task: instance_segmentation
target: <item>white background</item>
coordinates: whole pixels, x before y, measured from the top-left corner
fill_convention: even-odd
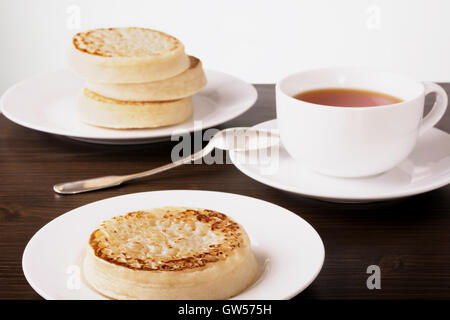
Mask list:
[[[285,74],[299,70],[323,66],[348,65],[361,65],[402,72],[421,80],[450,81],[450,0],[302,0],[295,1],[281,0],[276,1],[226,0],[180,0],[148,1],[126,0],[0,0],[0,38],[2,47],[0,53],[0,94],[12,84],[33,74],[64,68],[66,64],[66,53],[73,33],[91,28],[110,26],[143,26],[158,29],[174,35],[184,42],[187,52],[201,58],[207,68],[218,69],[238,76],[255,83],[272,83]]]

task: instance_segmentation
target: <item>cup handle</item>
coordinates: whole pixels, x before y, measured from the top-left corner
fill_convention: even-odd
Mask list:
[[[419,135],[423,133],[435,125],[443,116],[447,108],[448,98],[446,93],[444,89],[440,86],[432,82],[423,82],[425,89],[424,95],[427,95],[428,93],[435,92],[436,94],[436,98],[433,106],[431,110],[425,117],[422,121],[420,125],[419,131]]]

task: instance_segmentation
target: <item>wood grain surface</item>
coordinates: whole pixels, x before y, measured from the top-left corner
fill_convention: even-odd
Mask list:
[[[59,196],[52,191],[52,185],[59,182],[75,180],[104,175],[134,173],[164,164],[170,161],[171,148],[177,143],[170,141],[147,145],[127,146],[108,146],[84,143],[35,131],[18,126],[0,114],[0,299],[40,299],[24,278],[21,263],[23,250],[34,233],[51,220],[72,209],[108,197],[137,192],[174,189],[210,190],[236,193],[267,200],[295,212],[310,223],[320,234],[325,244],[326,256],[323,269],[311,286],[293,299],[450,299],[450,185],[428,193],[399,200],[367,204],[336,204],[306,198],[280,191],[252,180],[237,170],[232,164],[216,165],[186,165],[153,177],[115,188],[73,196]],[[274,85],[257,85],[259,97],[255,106],[243,115],[219,127],[247,126],[275,118]],[[381,267],[381,290],[368,290],[366,286],[366,268],[373,263]],[[437,126],[450,133],[450,110]],[[450,84],[443,84],[445,89],[450,93]],[[431,102],[427,99],[428,109]]]

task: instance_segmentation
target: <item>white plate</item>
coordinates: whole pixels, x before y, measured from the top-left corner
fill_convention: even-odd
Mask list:
[[[311,171],[303,166],[298,162],[294,161],[281,145],[278,156],[268,156],[265,161],[257,161],[256,154],[252,154],[245,158],[230,151],[230,158],[238,169],[250,177],[262,183],[278,189],[291,192],[310,197],[335,202],[370,202],[405,197],[430,191],[446,185],[450,183],[450,135],[436,128],[432,128],[419,138],[417,145],[407,159],[391,170],[380,175],[364,178],[347,179],[325,176]],[[254,126],[256,128],[277,129],[276,120],[272,120]]]
[[[46,299],[106,299],[92,289],[82,280],[78,289],[74,280],[79,269],[82,275],[81,262],[90,233],[105,219],[132,211],[164,206],[184,206],[206,208],[222,212],[233,218],[245,228],[252,242],[252,246],[260,265],[260,278],[249,288],[234,299],[289,299],[305,289],[316,277],[320,271],[324,260],[324,247],[319,235],[308,223],[292,212],[268,202],[240,195],[219,192],[175,190],[139,193],[120,196],[99,201],[80,207],[62,215],[47,224],[34,235],[25,249],[22,262],[25,277],[36,292]]]
[[[115,144],[124,144],[154,142],[163,139],[170,139],[172,134],[192,132],[219,125],[240,115],[249,109],[255,102],[257,98],[257,91],[252,85],[230,75],[221,72],[205,70],[208,81],[207,86],[193,96],[194,112],[192,119],[181,124],[167,127],[151,129],[118,130],[95,127],[87,125],[78,120],[75,107],[76,97],[84,84],[83,80],[75,76],[68,69],[31,78],[17,84],[7,90],[0,100],[0,106],[4,115],[12,121],[29,128],[49,133],[66,136],[89,142]]]

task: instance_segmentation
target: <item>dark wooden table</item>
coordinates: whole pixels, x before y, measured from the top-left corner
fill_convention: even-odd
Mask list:
[[[295,298],[332,299],[450,299],[450,185],[428,193],[400,200],[368,204],[338,204],[309,199],[277,190],[254,181],[238,171],[233,165],[187,165],[162,174],[117,188],[71,196],[61,196],[52,192],[52,184],[102,175],[133,173],[164,164],[170,161],[171,150],[176,142],[164,142],[148,145],[126,146],[108,146],[83,143],[30,130],[16,125],[0,114],[0,299],[40,299],[39,295],[29,286],[23,275],[21,261],[23,250],[31,236],[52,219],[70,210],[94,201],[123,194],[154,190],[185,189],[211,190],[237,193],[269,201],[293,211],[311,223],[321,236],[325,244],[326,256],[322,271],[310,287]],[[253,125],[275,117],[274,85],[257,85],[259,98],[255,106],[242,116],[219,127],[244,126]],[[367,277],[366,270],[372,263],[381,267],[381,290],[368,290],[366,286]],[[440,123],[439,128],[450,132],[450,110]],[[450,93],[450,83],[445,88]]]

